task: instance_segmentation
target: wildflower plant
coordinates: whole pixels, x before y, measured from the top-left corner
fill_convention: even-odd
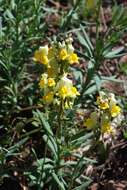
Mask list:
[[[120,120],[121,113],[121,109],[119,105],[118,106],[117,101],[114,94],[112,93],[106,93],[102,91],[100,91],[98,96],[97,99],[96,103],[97,107],[96,111],[92,112],[88,118],[86,120],[85,118],[84,125],[85,127],[90,130],[93,130],[95,137],[96,140],[104,140],[107,135],[108,135],[113,138],[114,136],[115,138],[116,131],[119,126],[120,123],[116,123],[114,126],[114,121],[119,120]]]
[[[125,32],[127,24],[126,9],[116,4],[112,9],[112,17],[110,22],[104,32],[99,31],[104,24],[101,15],[103,15],[103,8],[101,0],[96,1],[92,0],[85,1],[79,0],[73,1],[74,6],[69,11],[57,6],[49,6],[50,2],[43,0],[34,1],[30,0],[15,1],[17,0],[6,1],[2,0],[0,3],[0,27],[0,50],[0,77],[1,95],[0,100],[1,104],[0,117],[0,161],[1,173],[0,181],[7,175],[13,178],[16,172],[16,180],[22,176],[27,175],[28,186],[35,185],[35,189],[45,189],[76,190],[85,189],[91,180],[85,176],[84,168],[96,161],[86,158],[89,154],[89,149],[92,141],[95,146],[102,142],[104,144],[107,137],[112,141],[116,136],[117,129],[121,120],[122,110],[118,104],[114,94],[106,93],[100,91],[102,83],[106,80],[117,81],[115,76],[108,77],[102,76],[102,73],[98,72],[104,61],[120,57],[126,54],[126,47],[116,47],[118,42],[122,39]],[[84,128],[81,127],[84,115],[82,111],[82,106],[88,107],[89,98],[93,98],[96,91],[100,92],[96,102],[96,108],[84,122]],[[74,33],[74,37],[79,48],[74,50],[72,37],[60,42],[56,40],[37,49],[38,43],[51,38],[52,31],[54,39],[63,38],[71,33]],[[81,61],[89,61],[87,66],[84,70],[83,64],[79,65]],[[52,24],[52,15],[60,17]],[[76,107],[80,110],[82,115],[81,120],[78,116]],[[18,168],[18,162],[22,160],[23,168]],[[94,35],[89,32],[92,26],[95,31]],[[32,56],[35,63],[39,65],[34,64],[34,72],[30,73],[33,69]],[[36,75],[39,76],[39,80],[35,81]],[[28,164],[27,170],[22,169]],[[47,18],[51,19],[51,23],[49,23]],[[72,67],[75,63],[77,67]],[[58,31],[57,35],[53,33]],[[33,57],[33,51],[36,49]],[[71,0],[69,8],[72,2]]]
[[[34,125],[36,123],[43,127],[43,139],[45,143],[45,149],[44,158],[39,160],[37,158],[36,167],[39,169],[36,169],[37,174],[34,176],[29,173],[25,173],[31,178],[36,178],[34,184],[38,185],[40,189],[46,184],[50,187],[55,189],[56,187],[63,190],[67,189],[70,190],[74,187],[85,187],[88,182],[92,181],[88,178],[85,178],[83,171],[83,169],[88,163],[95,162],[91,160],[86,158],[83,151],[78,152],[80,145],[85,146],[86,144],[86,140],[90,137],[79,131],[76,130],[75,122],[73,121],[71,123],[68,113],[71,113],[72,120],[74,119],[74,115],[72,109],[73,109],[74,101],[80,94],[77,88],[74,86],[71,74],[69,69],[71,65],[75,64],[79,64],[80,59],[76,53],[72,44],[73,40],[69,38],[64,41],[60,42],[54,41],[50,45],[46,45],[41,47],[35,51],[33,60],[37,63],[42,64],[44,72],[42,73],[39,81],[40,95],[40,102],[44,108],[42,113],[38,110],[34,112],[35,118]],[[48,163],[48,170],[45,168]],[[54,186],[52,181],[54,180]],[[77,183],[79,179],[80,183]],[[82,176],[84,176],[84,181]]]

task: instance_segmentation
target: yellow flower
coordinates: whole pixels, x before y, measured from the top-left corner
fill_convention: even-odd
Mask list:
[[[78,61],[79,59],[76,53],[72,53],[70,54],[68,59],[70,64],[76,63],[80,63]]]
[[[70,87],[65,85],[63,86],[60,88],[59,88],[58,92],[60,97],[64,98],[68,97],[72,98],[76,98],[77,95],[80,95],[76,88],[72,86]]]
[[[92,129],[95,125],[95,123],[93,119],[92,118],[88,118],[84,123],[84,127],[85,125],[88,129]]]
[[[55,84],[56,84],[54,79],[52,78],[46,78],[49,76],[45,73],[41,75],[41,79],[39,83],[40,88],[51,87],[55,86]]]
[[[53,102],[54,96],[53,92],[48,92],[47,94],[43,96],[43,99],[44,103],[48,103],[49,104]]]
[[[64,48],[62,48],[59,53],[59,59],[61,60],[65,60],[68,56],[67,50]]]
[[[80,95],[80,94],[75,87],[71,86],[73,87],[66,86],[64,86],[60,88],[59,91],[59,95],[63,98],[69,97],[72,98],[76,98],[76,96]]]
[[[88,119],[84,122],[84,126],[88,128],[86,129],[91,129],[97,126],[97,112],[92,112],[89,118],[86,118]]]
[[[49,61],[48,58],[48,46],[42,46],[44,47],[40,47],[39,50],[36,50],[34,56],[34,60],[39,62],[45,65],[47,65]]]
[[[52,78],[48,78],[48,86],[51,87],[55,86],[55,84],[56,84],[54,79]]]
[[[113,132],[111,125],[109,121],[106,121],[102,124],[101,129],[102,134],[107,133],[109,134]]]
[[[62,87],[58,90],[59,96],[63,98],[64,100],[68,95],[68,90],[67,86],[64,86]]]
[[[69,97],[70,98],[74,98],[78,95],[80,95],[76,88],[74,87],[71,80],[66,77],[66,75],[62,77],[57,84],[56,89],[57,90],[60,97],[64,98]]]
[[[75,87],[72,86],[70,90],[69,95],[70,97],[74,98],[79,95],[80,95],[80,94]]]
[[[43,56],[42,55],[41,60],[40,62],[45,65],[47,65],[49,61],[47,56]]]
[[[39,87],[42,88],[44,88],[45,87],[47,82],[46,81],[45,79],[41,79],[39,83]]]
[[[47,84],[47,74],[45,73],[41,75],[41,79],[39,83],[39,87],[41,88],[45,88]]]
[[[115,104],[111,106],[111,110],[110,110],[112,118],[113,117],[115,117],[119,115],[121,111],[121,108]]]
[[[104,110],[108,108],[109,108],[108,100],[107,99],[103,100],[99,95],[97,98],[97,103],[100,108]]]
[[[39,62],[45,65],[47,65],[49,61],[47,56],[43,55],[42,55],[41,51],[37,50],[36,49],[34,56],[34,60]]]

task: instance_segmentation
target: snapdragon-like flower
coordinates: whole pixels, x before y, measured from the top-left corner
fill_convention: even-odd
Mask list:
[[[61,48],[63,49],[60,49],[59,55],[59,59],[62,60],[63,60],[67,59],[68,55],[67,50],[65,48]]]
[[[105,112],[101,115],[100,116],[100,121],[101,133],[104,134],[104,133],[107,134],[111,134],[113,130],[112,131],[111,120],[109,114],[106,112]]]
[[[67,86],[63,86],[59,88],[58,91],[59,96],[64,99],[67,97],[68,97],[68,90]]]
[[[48,46],[46,45],[41,47],[40,46],[39,50],[36,50],[34,56],[34,60],[41,63],[45,65],[47,65],[49,61],[48,58]]]
[[[79,59],[76,53],[73,53],[69,54],[68,60],[70,64],[77,63],[79,62]]]
[[[121,108],[115,104],[113,104],[110,109],[110,112],[112,117],[116,117],[120,114],[121,110]]]
[[[54,78],[48,78],[48,75],[44,73],[43,75],[42,73],[41,79],[39,83],[40,88],[44,89],[44,96],[43,101],[44,99],[45,103],[52,103],[52,101],[51,101],[55,94],[56,98],[60,98],[64,100],[66,99],[70,99],[68,101],[66,100],[65,102],[66,106],[64,107],[70,107],[72,101],[71,102],[70,98],[75,100],[76,96],[80,95],[78,91],[73,85],[71,80],[67,78],[67,76],[65,75],[56,83]],[[53,95],[49,93],[50,91],[50,87],[52,92],[53,90]],[[47,93],[48,90],[48,95]]]
[[[47,84],[47,79],[48,75],[45,73],[41,75],[41,80],[40,78],[39,87],[41,88],[45,88]]]
[[[43,88],[41,89],[49,87],[54,87],[56,83],[55,82],[54,78],[48,78],[48,75],[45,73],[41,75],[41,78],[39,84],[40,88]]]
[[[112,124],[108,121],[106,121],[102,124],[101,129],[101,133],[104,134],[104,133],[111,134],[113,131],[111,125]]]
[[[103,98],[99,96],[98,98],[97,96],[97,103],[99,107],[103,110],[110,108],[109,107],[108,100],[107,99],[103,100],[105,99],[101,99]]]
[[[93,112],[89,115],[91,116],[85,120],[83,125],[86,127],[88,128],[86,129],[92,129],[96,127],[97,125],[97,121],[98,115],[97,117],[97,112]]]
[[[68,97],[73,98],[74,98],[79,95],[80,95],[76,88],[73,86],[72,81],[65,76],[64,75],[58,83],[56,89],[57,90],[60,97],[64,99],[66,98],[70,98]]]
[[[107,98],[105,93],[102,91],[98,94],[100,95],[97,97],[97,105],[98,105],[100,109],[104,110],[109,108],[109,103],[108,98]]]
[[[76,88],[77,87],[72,86],[70,93],[70,97],[73,98],[77,98],[75,97],[80,95],[80,94]]]
[[[53,101],[54,97],[54,93],[51,91],[49,92],[48,92],[44,95],[42,99],[43,99],[43,102],[47,104],[51,104]]]
[[[121,108],[117,105],[117,100],[116,102],[115,95],[112,93],[110,93],[109,96],[109,105],[110,113],[113,118],[118,116],[121,112]]]
[[[54,79],[52,78],[48,78],[48,87],[54,87],[55,85],[56,84]]]
[[[79,58],[75,52],[74,53],[74,48],[72,44],[72,39],[70,39],[70,38],[65,41],[64,40],[61,44],[60,42],[57,44],[60,44],[56,46],[54,42],[50,48],[46,45],[44,46],[42,46],[38,49],[40,50],[36,50],[34,56],[34,60],[37,62],[44,64],[44,65],[52,67],[55,64],[52,64],[52,62],[56,62],[56,63],[60,61],[65,61],[69,63],[69,64],[78,63],[79,63]]]

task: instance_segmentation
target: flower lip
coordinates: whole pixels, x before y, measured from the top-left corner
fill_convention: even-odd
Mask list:
[[[48,49],[49,51],[48,45],[44,45],[46,46],[40,46],[39,51],[43,54],[41,55],[46,55],[47,57],[48,53]]]

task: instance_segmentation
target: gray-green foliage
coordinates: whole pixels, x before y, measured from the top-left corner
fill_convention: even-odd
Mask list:
[[[65,159],[72,156],[72,150],[85,147],[90,145],[92,133],[86,134],[86,130],[80,130],[76,125],[74,119],[75,110],[69,113],[66,113],[67,119],[64,118],[64,134],[62,141],[54,135],[56,132],[57,122],[56,120],[58,112],[52,111],[52,115],[47,119],[46,114],[37,110],[32,112],[32,106],[36,105],[38,101],[38,89],[36,79],[39,77],[40,71],[44,68],[39,65],[34,66],[32,59],[34,50],[45,40],[51,40],[47,36],[47,32],[50,26],[46,22],[46,18],[52,14],[59,13],[61,23],[59,23],[59,33],[52,38],[65,37],[70,33],[74,33],[74,39],[81,45],[83,52],[76,48],[81,58],[89,61],[88,67],[84,72],[84,69],[75,67],[71,69],[74,75],[78,89],[81,89],[81,95],[78,102],[80,102],[79,107],[86,96],[94,93],[101,88],[101,83],[105,80],[117,80],[113,77],[108,78],[99,75],[98,70],[100,66],[105,59],[111,59],[119,57],[126,54],[125,49],[121,47],[113,49],[126,30],[126,26],[127,22],[125,9],[116,5],[113,9],[113,14],[111,23],[108,30],[103,37],[99,37],[99,16],[95,21],[91,23],[85,20],[81,20],[77,12],[81,12],[80,5],[81,1],[73,1],[74,5],[69,11],[59,11],[54,7],[50,7],[46,5],[44,0],[0,0],[0,129],[3,133],[0,137],[0,165],[1,169],[0,173],[0,177],[4,177],[5,174],[8,174],[8,168],[5,167],[7,159],[14,156],[20,156],[27,142],[33,138],[39,133],[42,147],[39,156],[35,149],[35,147],[30,149],[31,154],[30,157],[32,159],[31,167],[27,168],[24,174],[29,181],[29,186],[36,185],[38,189],[42,189],[46,184],[49,190],[57,189],[68,190],[83,190],[87,187],[91,180],[85,176],[84,171],[89,163],[94,163],[95,161],[88,159],[85,154],[75,153],[75,159]],[[90,27],[94,24],[96,27],[96,43],[93,44],[87,32],[89,27]],[[26,112],[21,108],[26,107]],[[84,84],[84,76],[86,76],[86,80]],[[119,10],[120,14],[116,14]],[[43,112],[45,109],[41,107]],[[13,168],[17,170],[20,168]],[[26,126],[29,128],[26,130]]]
[[[35,1],[27,0],[29,1],[23,0],[13,0],[9,1],[0,1],[0,23],[1,27],[0,38],[0,77],[1,95],[0,99],[1,105],[1,118],[2,114],[9,113],[11,107],[11,112],[16,106],[16,110],[21,101],[24,101],[23,95],[27,91],[27,87],[32,90],[32,86],[30,86],[31,80],[31,75],[29,70],[26,70],[28,60],[29,61],[33,51],[36,47],[36,43],[41,39],[43,39],[43,36],[46,29],[46,25],[44,21],[45,12],[43,8],[44,6],[44,1],[34,0]],[[32,70],[31,66],[28,67]],[[23,87],[25,82],[25,88]]]
[[[4,167],[4,164],[6,165],[6,159],[11,156],[17,155],[20,153],[20,149],[17,148],[17,143],[19,148],[21,148],[23,143],[25,143],[24,138],[18,136],[18,142],[12,137],[14,133],[16,134],[20,133],[23,129],[28,120],[26,116],[20,117],[20,111],[22,107],[29,106],[33,104],[33,99],[35,99],[33,95],[33,90],[36,91],[36,86],[31,82],[33,81],[31,73],[33,66],[31,68],[31,61],[30,59],[33,55],[33,51],[36,47],[40,39],[43,39],[44,32],[46,31],[46,25],[44,19],[46,13],[44,9],[45,1],[35,0],[34,1],[28,0],[5,0],[1,0],[0,3],[0,128],[1,132],[0,143],[1,144],[0,151],[0,160],[1,168]],[[8,171],[4,168],[4,169],[0,171],[5,173]],[[25,140],[28,140],[28,137],[26,136]]]
[[[92,43],[90,37],[87,33],[87,27],[82,25],[80,26],[80,30],[76,32],[77,38],[83,49],[83,52],[78,51],[80,55],[88,61],[88,65],[85,73],[82,69],[80,72],[81,75],[85,75],[86,76],[85,83],[83,80],[81,84],[82,91],[81,89],[81,95],[85,97],[87,95],[96,92],[94,91],[99,91],[103,82],[103,77],[106,79],[104,80],[109,80],[112,78],[101,76],[100,77],[99,71],[98,73],[100,67],[103,63],[105,60],[109,60],[122,57],[123,56],[127,54],[126,49],[124,46],[117,47],[117,43],[119,43],[125,33],[127,29],[127,20],[126,9],[121,6],[115,5],[112,9],[112,17],[111,22],[106,31],[102,34],[99,30],[99,29],[102,24],[99,16],[95,19],[96,23],[95,22],[96,27],[95,38],[95,44]],[[92,22],[88,27],[89,29],[89,26],[94,25]],[[119,9],[119,14],[117,14]],[[102,11],[101,8],[100,11]],[[99,15],[101,15],[100,12]]]
[[[86,134],[85,136],[83,131],[73,136],[68,145],[64,144],[65,142],[62,145],[61,143],[57,136],[54,135],[53,132],[52,128],[47,121],[45,114],[37,110],[38,111],[34,112],[35,117],[34,117],[39,123],[42,127],[42,130],[44,134],[42,137],[46,144],[45,143],[44,157],[40,159],[38,159],[35,151],[33,149],[33,153],[35,156],[36,160],[33,167],[32,167],[30,171],[24,173],[29,177],[30,182],[29,185],[35,185],[40,189],[47,186],[50,189],[62,189],[60,190],[72,189],[75,187],[82,189],[86,187],[91,182],[90,178],[86,177],[84,174],[84,170],[88,164],[93,163],[95,163],[95,161],[87,158],[86,157],[84,153],[77,152],[72,154],[70,150],[77,149],[80,147],[84,147],[90,143],[90,138],[93,134]],[[70,157],[70,159],[66,159]],[[74,161],[73,157],[75,157]]]

